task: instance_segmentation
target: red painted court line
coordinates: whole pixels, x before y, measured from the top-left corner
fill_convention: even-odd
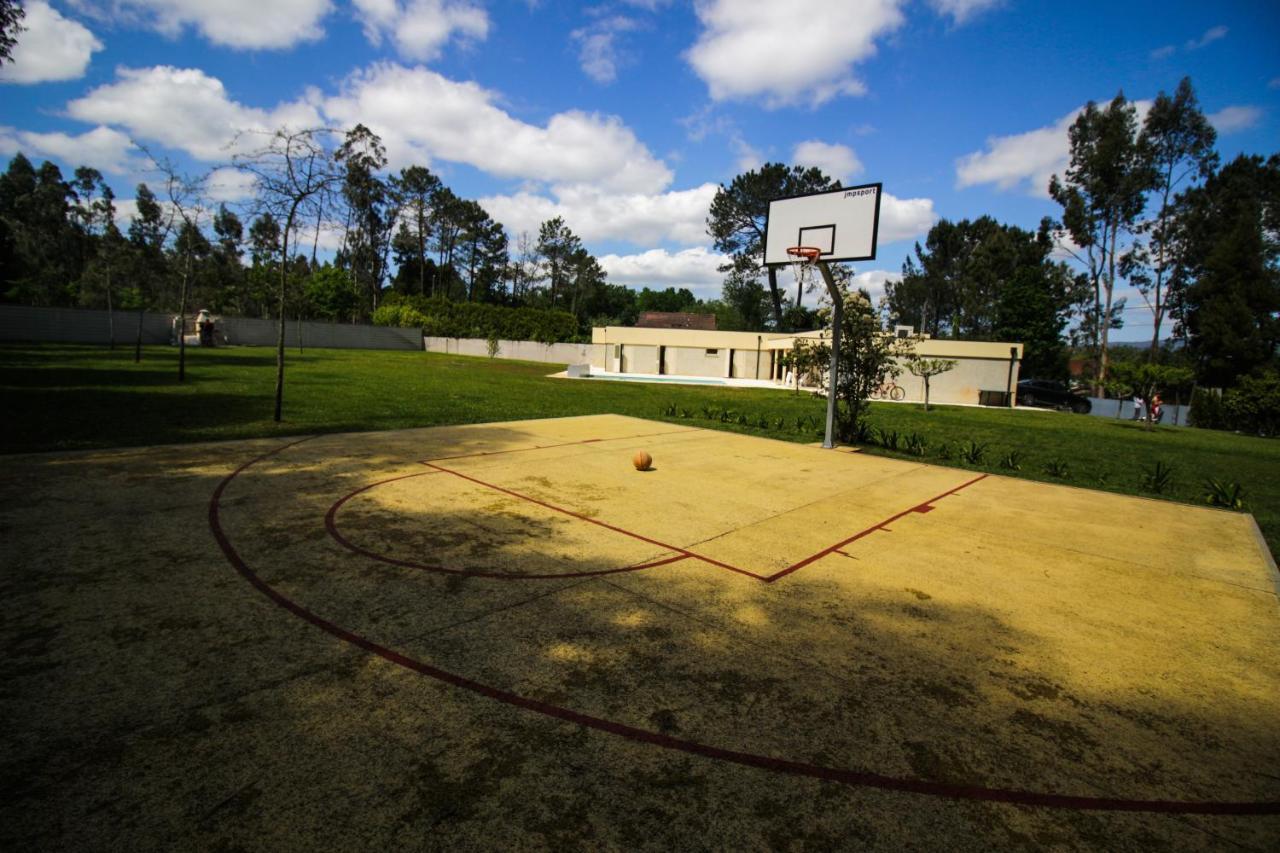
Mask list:
[[[619,441],[667,435],[681,434],[701,431],[696,429],[679,430],[658,432],[612,438],[597,438],[547,445],[538,445],[527,447],[495,451],[484,451],[468,454],[461,454],[420,460],[422,464],[429,464],[433,462],[501,455],[545,449],[550,449],[611,441]]]
[[[336,520],[338,512],[345,503],[360,494],[381,485],[410,478],[451,472],[444,469],[437,469],[394,477],[366,485],[340,498],[327,511],[324,520],[326,531],[339,544],[351,551],[367,558],[392,565],[438,573],[506,580],[539,580],[581,578],[637,571],[664,565],[686,559],[688,555],[680,553],[675,556],[629,566],[617,568],[574,572],[534,574],[520,574],[457,569],[424,564],[390,557],[370,551],[348,540],[339,530]]]
[[[587,516],[476,478],[463,473],[425,462],[428,466],[484,487],[534,504],[556,512],[662,548],[721,568],[760,580],[767,580],[763,576],[749,571],[687,550],[598,520]]]
[[[298,604],[264,581],[240,556],[220,524],[220,500],[230,484],[247,468],[307,439],[281,446],[241,465],[221,481],[210,498],[208,516],[211,533],[231,566],[252,586],[271,601],[306,622],[340,640],[424,676],[509,705],[638,742],[739,765],[844,784],[941,797],[1063,809],[1217,815],[1280,815],[1280,801],[1260,802],[1142,800],[1080,796],[929,781],[812,764],[712,746],[596,717],[484,684],[415,659],[346,629]]]
[[[767,582],[771,583],[804,567],[876,531],[886,529],[888,525],[912,513],[922,513],[932,511],[933,503],[958,492],[986,478],[988,474],[983,474],[956,487],[896,514],[800,561],[764,579]]]

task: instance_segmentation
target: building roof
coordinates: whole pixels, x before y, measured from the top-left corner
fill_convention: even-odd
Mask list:
[[[672,328],[705,330],[714,331],[716,327],[716,318],[714,314],[699,314],[684,312],[669,312],[647,311],[641,313],[636,326],[647,328]]]

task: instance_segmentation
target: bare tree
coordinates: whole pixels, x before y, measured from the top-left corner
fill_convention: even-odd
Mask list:
[[[174,250],[178,257],[179,295],[179,320],[177,333],[179,352],[178,379],[185,382],[185,326],[187,302],[193,270],[193,258],[201,244],[208,245],[201,231],[201,223],[207,211],[206,185],[209,173],[193,176],[180,173],[169,159],[157,159],[145,146],[137,145],[151,161],[154,169],[162,174],[165,180],[165,192],[171,216],[180,224]]]
[[[281,422],[284,376],[286,298],[289,269],[289,240],[300,217],[319,217],[323,207],[332,207],[334,193],[341,187],[343,173],[325,141],[332,131],[324,128],[295,129],[281,128],[272,133],[264,146],[252,152],[235,156],[234,165],[255,177],[256,184],[256,203],[260,213],[276,220],[282,232],[279,295],[276,384],[273,420]]]

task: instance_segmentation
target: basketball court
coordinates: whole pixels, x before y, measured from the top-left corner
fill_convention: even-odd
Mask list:
[[[530,846],[672,846],[694,835],[730,846],[987,846],[1002,844],[1268,848],[1280,826],[1280,624],[1275,570],[1249,516],[617,416],[598,416],[420,430],[10,458],[4,482],[8,675],[4,712],[32,737],[6,747],[5,767],[19,783],[0,820],[11,839],[171,839],[273,847],[381,841]],[[653,455],[651,471],[632,468],[637,449]]]

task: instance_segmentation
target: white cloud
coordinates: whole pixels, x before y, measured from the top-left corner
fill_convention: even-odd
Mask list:
[[[0,82],[26,84],[79,79],[83,76],[94,52],[102,50],[104,46],[88,29],[78,22],[64,17],[46,3],[39,0],[32,0],[24,4],[25,16],[21,24],[25,29],[19,36],[13,49],[11,62],[0,67]]]
[[[844,145],[827,143],[816,140],[809,140],[798,143],[795,148],[792,159],[794,164],[806,167],[816,167],[830,177],[844,181],[863,172],[863,165],[852,148]]]
[[[864,289],[868,291],[873,305],[877,304],[884,295],[886,282],[892,282],[896,283],[902,279],[901,273],[882,270],[872,270],[858,273],[853,276],[852,286],[856,289]]]
[[[59,161],[70,169],[83,165],[114,174],[124,174],[136,169],[139,165],[133,156],[132,144],[128,136],[108,127],[101,126],[75,136],[60,132],[39,133],[0,127],[0,152],[11,154],[21,151],[32,159],[47,158]]]
[[[712,299],[720,297],[724,275],[717,268],[727,262],[726,258],[703,247],[696,247],[673,253],[659,248],[632,255],[607,254],[598,258],[603,269],[607,272],[610,282],[635,288],[648,287],[655,289],[664,289],[668,287],[687,288],[699,298]]]
[[[572,31],[569,37],[578,44],[580,65],[585,73],[598,83],[605,84],[613,82],[616,78],[619,65],[626,61],[618,43],[618,35],[638,29],[638,22],[623,16],[610,16],[599,18],[586,27]]]
[[[560,184],[591,183],[614,192],[651,193],[661,191],[671,182],[671,170],[656,158],[617,117],[576,111],[554,114],[543,127],[521,121],[494,105],[499,95],[472,82],[455,82],[423,67],[409,68],[393,64],[379,64],[348,77],[340,95],[325,100],[323,107],[330,118],[346,127],[361,121],[382,137],[393,165],[427,162],[434,158],[468,164],[497,177],[530,179]]]
[[[933,199],[925,198],[900,199],[888,193],[882,193],[881,202],[878,242],[880,246],[901,240],[913,239],[927,233],[938,217],[933,208]]]
[[[180,36],[185,28],[193,27],[214,44],[244,49],[288,48],[301,42],[318,40],[325,34],[320,22],[333,9],[331,0],[223,0],[215,3],[204,0],[78,0],[75,5],[98,18],[113,23],[139,23],[172,38]]]
[[[787,4],[771,0],[705,0],[694,6],[703,28],[695,45],[686,54],[686,59],[709,88],[713,100],[760,98],[770,107],[807,102],[816,106],[838,95],[863,95],[866,86],[853,75],[853,66],[876,53],[875,39],[894,31],[904,23],[903,0],[793,0]]]
[[[206,182],[206,195],[214,203],[235,203],[252,199],[256,188],[256,178],[251,174],[235,168],[223,167],[210,173]]]
[[[1277,77],[1270,80],[1266,86],[1270,89],[1280,89],[1280,77]]]
[[[950,16],[957,25],[962,25],[975,16],[1000,4],[1003,0],[929,0],[929,4],[938,14]]]
[[[1172,45],[1165,45],[1150,52],[1150,58],[1154,60],[1160,60],[1165,59],[1171,56],[1176,52],[1177,48]]]
[[[145,69],[118,68],[116,82],[101,86],[67,105],[68,115],[82,121],[123,126],[136,140],[154,142],[183,151],[200,160],[215,161],[230,158],[232,142],[243,132],[271,132],[282,126],[298,128],[319,126],[322,122],[315,108],[304,102],[285,104],[270,110],[246,107],[230,99],[221,81],[199,70],[159,66]],[[246,135],[237,143],[241,149],[257,147],[262,141]]]
[[[740,173],[756,170],[765,163],[764,155],[756,148],[748,143],[739,135],[735,133],[730,140],[730,146],[733,150],[736,157],[736,171]]]
[[[983,184],[992,184],[1001,191],[1022,187],[1029,195],[1047,198],[1049,181],[1053,174],[1063,175],[1069,161],[1069,129],[1084,108],[1079,108],[1067,114],[1051,125],[1022,133],[988,138],[986,150],[965,155],[956,161],[957,187],[962,188]],[[1138,122],[1144,121],[1151,101],[1135,101]],[[1106,102],[1098,106],[1105,109]]]
[[[536,234],[540,223],[557,216],[562,217],[570,229],[588,243],[600,241],[620,241],[639,246],[651,246],[657,243],[671,242],[687,246],[705,242],[707,238],[705,221],[718,186],[707,183],[693,189],[654,194],[613,194],[588,185],[559,186],[554,189],[555,199],[529,192],[483,198],[478,202],[513,235],[525,232]]]
[[[1185,46],[1187,50],[1197,50],[1225,37],[1229,31],[1227,26],[1219,25],[1206,30],[1199,38],[1188,41]]]
[[[490,23],[484,8],[465,0],[354,0],[357,18],[361,21],[366,37],[375,47],[380,45],[383,37],[387,35],[395,44],[398,52],[404,58],[423,61],[435,59],[450,39],[456,37],[464,42],[481,41],[487,37]]]
[[[1244,105],[1229,106],[1210,114],[1206,117],[1218,133],[1225,135],[1254,127],[1261,120],[1263,111],[1257,107]]]

